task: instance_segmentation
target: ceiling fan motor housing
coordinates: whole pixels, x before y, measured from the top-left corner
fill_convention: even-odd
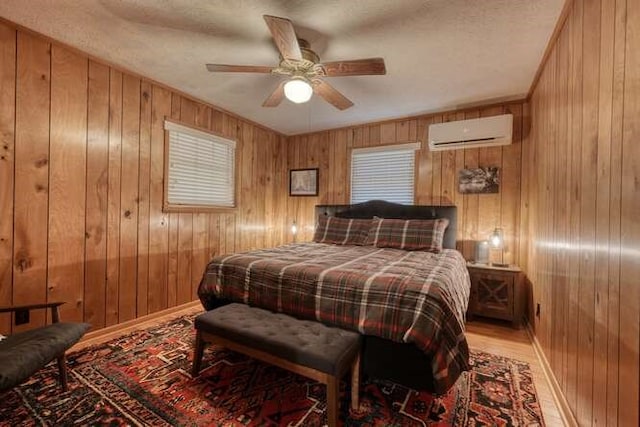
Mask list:
[[[298,42],[303,59],[311,62],[315,64],[321,62],[319,57],[310,47],[310,43],[303,39],[297,38]]]

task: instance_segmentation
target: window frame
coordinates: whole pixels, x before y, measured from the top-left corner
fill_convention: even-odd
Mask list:
[[[162,211],[169,213],[175,212],[192,213],[216,213],[214,212],[228,213],[237,211],[239,204],[239,188],[238,184],[240,176],[239,171],[241,147],[240,141],[218,132],[195,125],[181,121],[165,116],[163,123],[164,137],[164,148],[163,152],[164,158],[163,173],[163,202]],[[235,144],[234,149],[234,161],[233,169],[234,180],[233,187],[234,202],[233,206],[202,205],[196,204],[181,204],[169,203],[168,197],[169,185],[169,163],[170,141],[170,130],[165,127],[168,123],[191,129],[197,132],[208,134],[214,137],[231,141]]]
[[[349,190],[348,199],[350,204],[354,204],[353,199],[353,154],[380,151],[388,151],[405,149],[409,150],[410,149],[414,151],[413,176],[413,199],[411,203],[414,206],[416,202],[416,191],[418,167],[418,157],[419,153],[422,148],[422,143],[419,141],[412,141],[408,142],[404,142],[375,146],[352,148],[349,151],[349,166],[348,175],[349,183],[348,192]]]

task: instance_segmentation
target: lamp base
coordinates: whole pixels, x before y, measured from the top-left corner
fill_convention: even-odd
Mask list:
[[[502,268],[506,268],[510,266],[509,265],[508,263],[496,263],[494,262],[490,264],[492,265],[490,266]]]

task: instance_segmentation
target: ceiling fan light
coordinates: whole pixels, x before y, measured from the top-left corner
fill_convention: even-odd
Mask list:
[[[294,78],[285,83],[284,87],[284,91],[286,98],[295,103],[304,103],[310,100],[313,93],[313,90],[311,86],[306,80],[299,78]]]

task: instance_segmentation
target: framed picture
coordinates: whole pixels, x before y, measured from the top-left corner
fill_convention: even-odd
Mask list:
[[[290,175],[289,196],[318,196],[318,168],[312,168],[310,169],[296,169],[290,170]]]
[[[478,167],[480,168],[465,169],[459,170],[459,192],[464,194],[487,193],[499,193],[499,167]]]

